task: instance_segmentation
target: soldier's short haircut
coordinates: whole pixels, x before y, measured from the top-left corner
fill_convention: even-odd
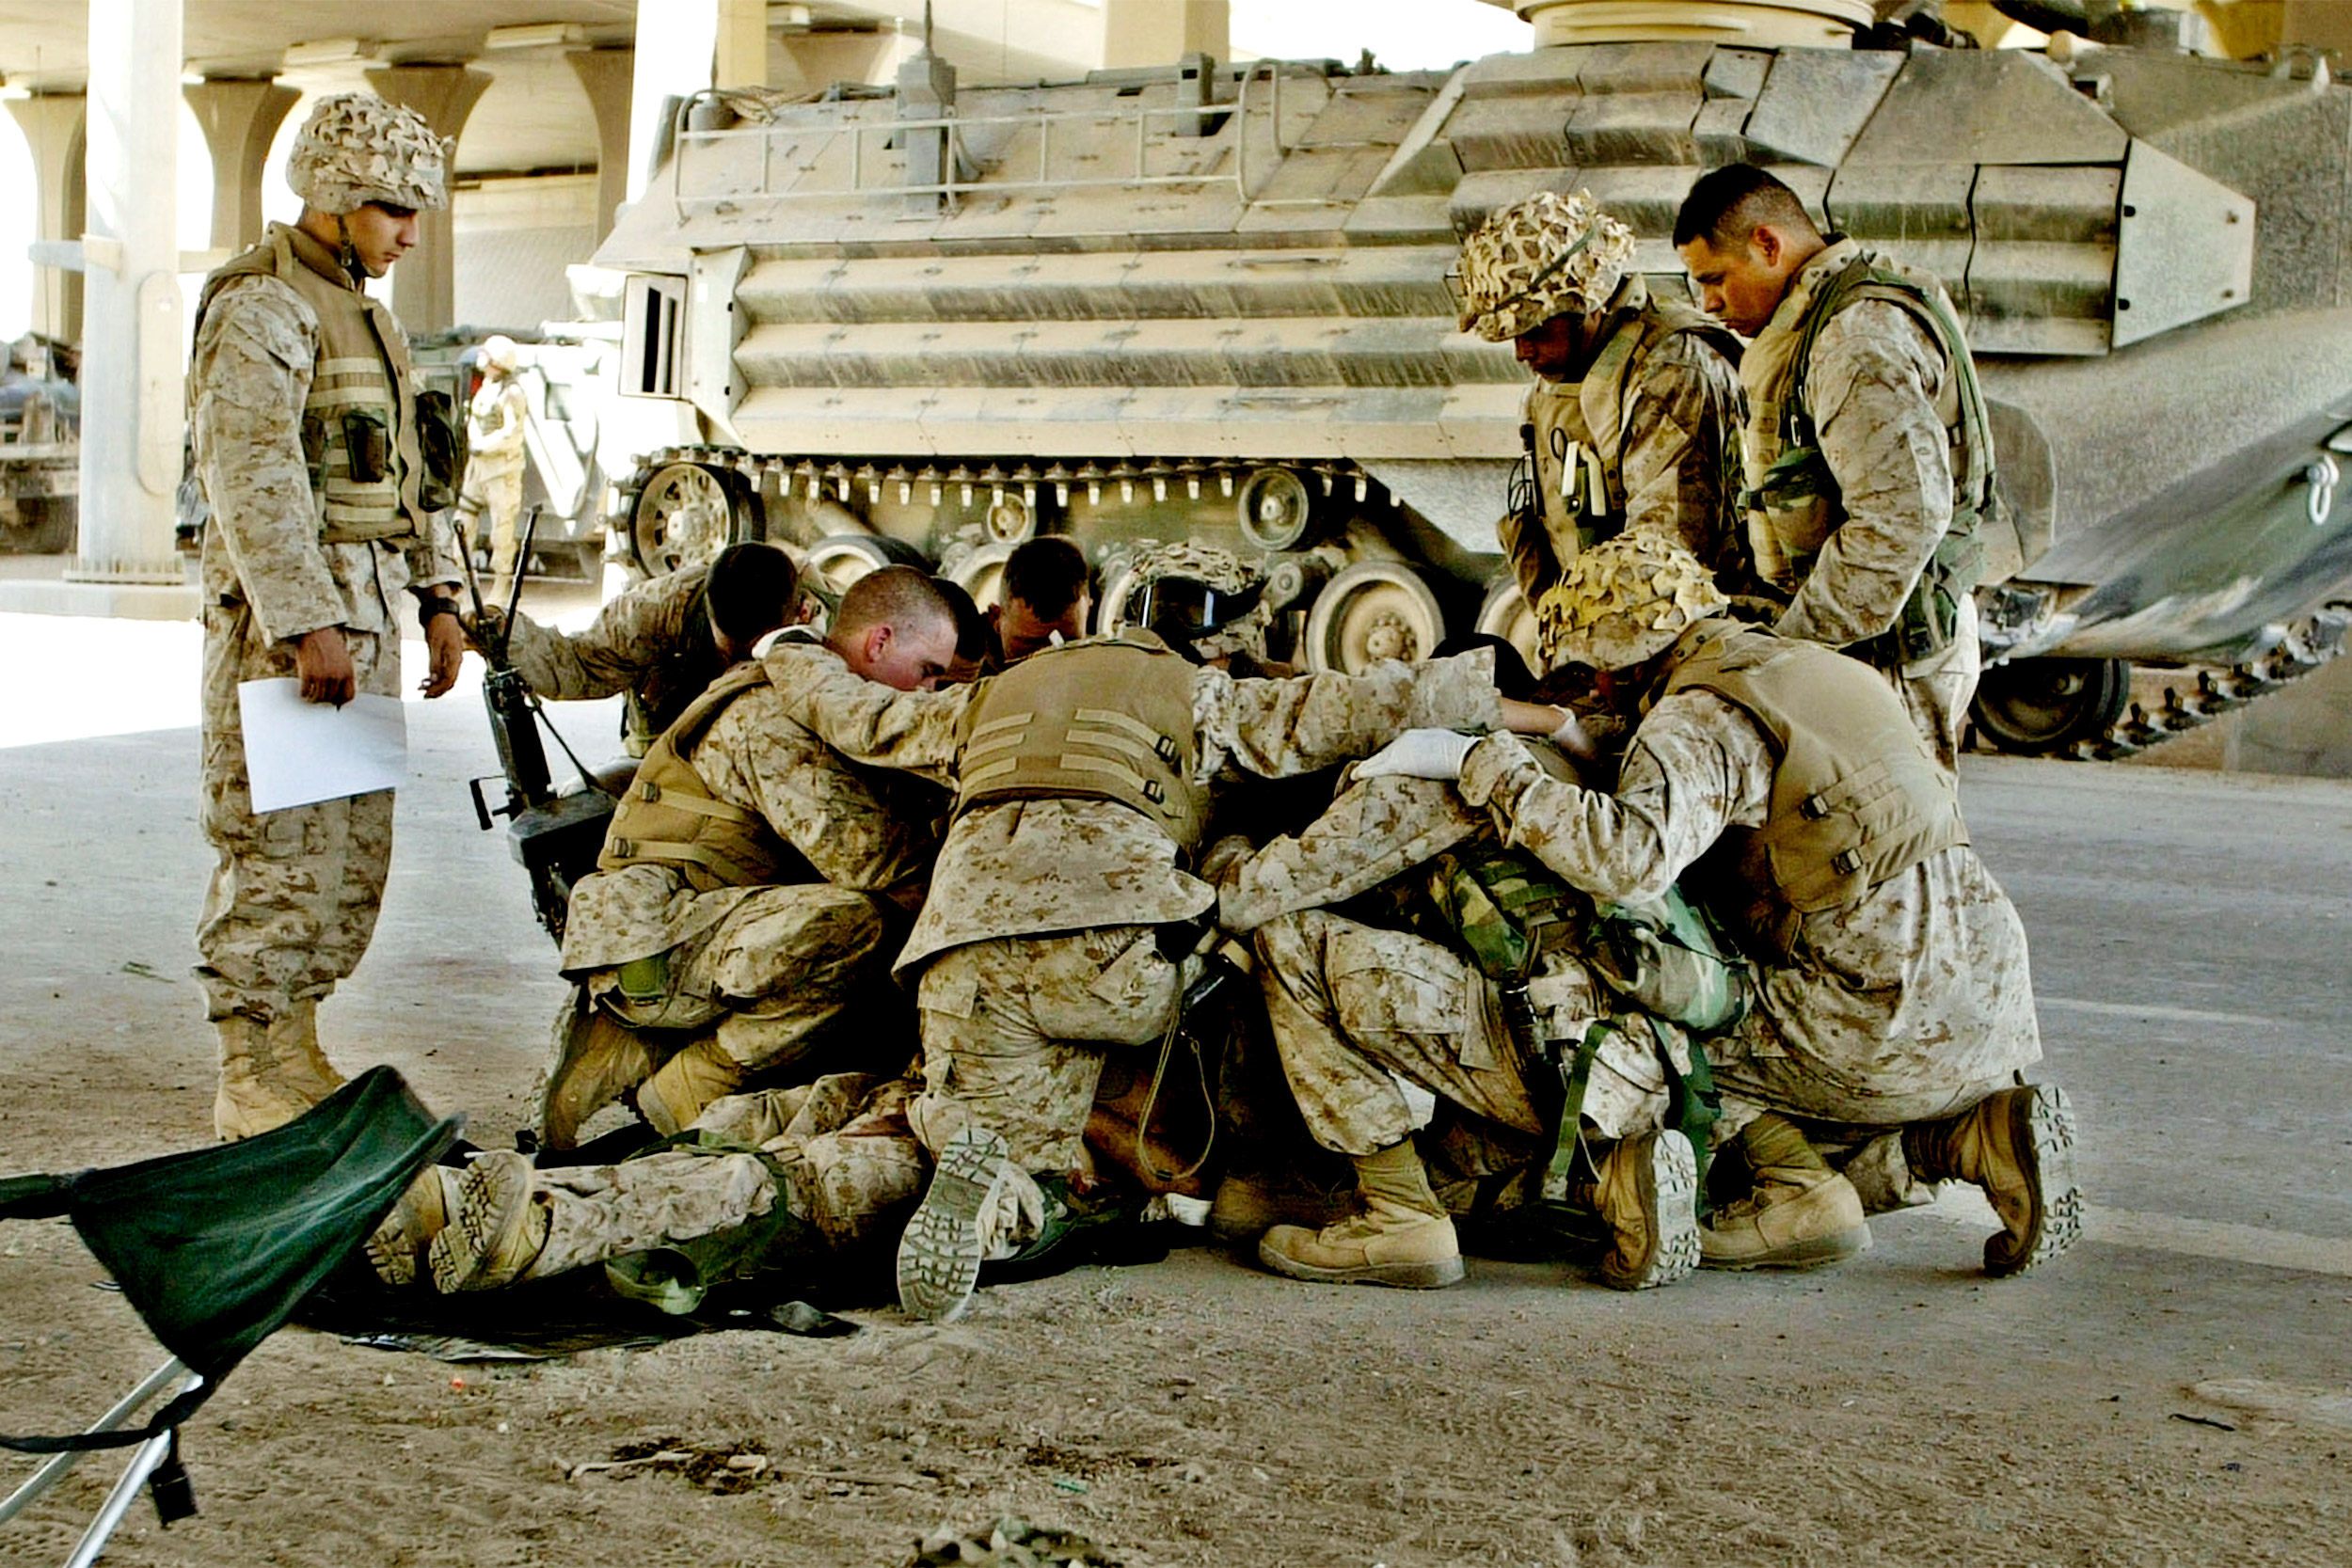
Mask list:
[[[1799,239],[1818,241],[1822,236],[1798,196],[1788,185],[1763,168],[1750,164],[1736,164],[1708,171],[1694,183],[1678,211],[1672,240],[1677,249],[1696,239],[1706,239],[1710,248],[1724,253],[1744,252],[1753,230],[1765,225],[1787,230]]]
[[[893,565],[877,569],[857,579],[845,590],[832,621],[831,635],[836,638],[853,637],[876,626],[889,626],[901,632],[957,621],[953,605],[942,592],[939,580],[913,565]]]
[[[1067,613],[1089,583],[1089,567],[1082,548],[1064,535],[1039,535],[1020,545],[1007,560],[1002,579],[1004,595],[1021,600],[1041,622],[1056,622]]]
[[[798,574],[786,551],[767,543],[748,542],[728,546],[712,560],[706,579],[706,606],[712,626],[736,642],[747,644],[790,622],[799,597]]]
[[[935,584],[954,613],[957,625],[957,659],[966,661],[978,661],[986,656],[990,647],[990,625],[969,592],[950,578],[937,578]]]

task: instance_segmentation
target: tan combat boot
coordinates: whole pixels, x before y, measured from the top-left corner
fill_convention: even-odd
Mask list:
[[[970,1124],[958,1130],[937,1152],[934,1168],[923,1197],[903,1231],[896,1256],[896,1278],[901,1310],[918,1321],[949,1322],[962,1316],[977,1286],[979,1271],[990,1251],[989,1220],[1013,1170],[1004,1138],[984,1128]]]
[[[220,1075],[215,1112],[216,1135],[223,1141],[235,1141],[271,1130],[295,1118],[326,1096],[315,1073],[300,1053],[290,1020],[268,1022],[238,1012],[215,1021],[219,1043]]]
[[[1667,1130],[1620,1139],[1602,1154],[1587,1202],[1612,1230],[1612,1244],[1600,1263],[1600,1278],[1610,1289],[1634,1291],[1668,1285],[1686,1277],[1700,1262],[1700,1233],[1695,1209],[1697,1167],[1690,1139],[1678,1130]]]
[[[2081,1202],[2073,1164],[2075,1127],[2069,1099],[2055,1085],[2030,1085],[1997,1091],[1960,1116],[1906,1127],[1901,1136],[1905,1157],[1915,1178],[1930,1181],[1958,1180],[1982,1188],[2006,1229],[1988,1240],[1984,1249],[1985,1272],[1995,1277],[2022,1273],[2063,1253],[2079,1236]]]
[[[1792,1123],[1769,1112],[1744,1128],[1739,1138],[1756,1176],[1754,1193],[1717,1211],[1700,1228],[1700,1263],[1705,1267],[1741,1270],[1760,1268],[1811,1268],[1841,1259],[1869,1248],[1871,1239],[1860,1197],[1849,1180],[1830,1168]]]
[[[513,1283],[535,1261],[548,1242],[549,1207],[534,1198],[530,1160],[513,1151],[495,1151],[480,1155],[458,1175],[445,1224],[431,1240],[426,1257],[435,1289],[443,1293],[488,1290]]]
[[[277,1056],[313,1096],[313,1104],[341,1088],[347,1080],[329,1061],[320,1045],[316,1030],[317,998],[297,999],[272,1025],[272,1037]]]
[[[1283,1168],[1230,1171],[1221,1179],[1214,1196],[1207,1226],[1214,1237],[1227,1246],[1254,1242],[1274,1226],[1282,1225],[1315,1229],[1354,1213],[1353,1184],[1325,1183],[1308,1172]]]
[[[549,1069],[539,1093],[538,1135],[543,1148],[559,1150],[576,1148],[580,1128],[596,1113],[643,1083],[653,1070],[651,1053],[635,1031],[588,996],[584,988],[575,984],[555,1020]]]
[[[644,1119],[665,1136],[675,1135],[691,1123],[707,1106],[738,1091],[748,1075],[742,1065],[724,1053],[711,1035],[698,1037],[664,1062],[638,1088],[634,1103]]]
[[[393,1209],[364,1242],[363,1248],[371,1267],[384,1283],[403,1289],[414,1283],[432,1241],[441,1232],[459,1205],[460,1170],[436,1164],[425,1169],[411,1183]]]
[[[1315,1230],[1290,1225],[1275,1225],[1260,1242],[1259,1257],[1267,1268],[1290,1277],[1319,1282],[1363,1283],[1419,1289],[1441,1288],[1465,1277],[1457,1239],[1451,1218],[1429,1187],[1425,1169],[1409,1137],[1387,1149],[1357,1159],[1358,1212]]]

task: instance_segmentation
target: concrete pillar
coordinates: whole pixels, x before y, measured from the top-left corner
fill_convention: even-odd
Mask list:
[[[84,174],[86,98],[80,94],[43,94],[8,102],[8,106],[27,141],[36,168],[38,192],[37,240],[75,241],[81,236],[86,202]],[[44,266],[36,272],[30,321],[31,329],[70,342],[81,337],[84,290],[80,274]]]
[[[210,244],[215,250],[240,251],[258,242],[264,229],[262,182],[265,161],[282,121],[301,94],[271,79],[209,79],[183,87],[183,94],[203,130],[213,165],[215,192]]]
[[[183,335],[176,214],[182,35],[182,0],[89,0],[89,104],[87,164],[88,212],[84,245],[86,298],[81,378],[79,547],[66,583],[101,585],[92,611],[112,612],[103,590],[114,585],[169,584],[186,593],[173,537],[175,490],[183,469]]]
[[[637,13],[635,60],[632,79],[627,200],[634,201],[643,195],[656,165],[667,150],[672,129],[666,101],[686,97],[712,87],[719,16],[718,0],[669,0],[660,5],[640,5]]]
[[[630,94],[635,53],[628,48],[572,51],[566,55],[590,101],[597,131],[598,151],[596,237],[600,244],[612,228],[616,208],[627,197],[629,164]]]
[[[768,46],[767,0],[719,0],[714,30],[713,86],[724,87],[764,87],[768,85]]]
[[[370,86],[384,99],[418,111],[435,133],[452,143],[451,195],[455,201],[454,145],[474,104],[494,79],[489,73],[457,64],[415,64],[373,69],[366,73]],[[419,247],[393,271],[391,304],[411,335],[442,331],[454,324],[454,256],[453,210],[422,214]]]
[[[1183,55],[1203,53],[1220,60],[1230,55],[1230,5],[1227,0],[1102,0],[1103,67],[1106,69],[1174,65]]]

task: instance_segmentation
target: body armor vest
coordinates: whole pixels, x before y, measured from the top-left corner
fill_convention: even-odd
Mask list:
[[[678,872],[697,893],[727,887],[781,885],[816,879],[798,852],[777,835],[761,814],[715,799],[688,758],[725,706],[747,690],[769,682],[761,662],[753,659],[734,668],[715,683],[652,745],[614,812],[597,864],[601,872],[637,864],[660,865]]]
[[[1628,389],[1649,353],[1670,337],[1682,333],[1698,333],[1736,366],[1742,353],[1738,340],[1720,323],[1689,305],[1670,300],[1652,301],[1644,281],[1636,277],[1623,286],[1613,325],[1593,363],[1578,383],[1538,382],[1526,402],[1526,436],[1533,475],[1534,515],[1562,519],[1572,528],[1581,551],[1622,531],[1627,505],[1621,469]]]
[[[322,544],[416,538],[424,516],[450,504],[464,455],[454,435],[454,403],[443,393],[425,394],[430,404],[421,413],[405,337],[389,308],[351,284],[335,256],[314,238],[288,225],[272,225],[262,241],[208,277],[197,311],[197,332],[221,287],[232,278],[267,275],[286,285],[309,307],[319,324],[317,354],[301,419],[301,442],[320,515]]]
[[[1789,592],[1802,581],[1829,535],[1846,519],[1838,487],[1819,449],[1817,425],[1806,403],[1806,383],[1816,341],[1829,320],[1851,303],[1875,298],[1897,305],[1927,330],[1948,370],[1936,396],[1936,412],[1946,430],[1953,488],[1951,523],[1888,633],[1853,651],[1874,663],[1892,668],[1933,656],[1953,641],[1960,604],[1985,578],[1987,539],[2002,545],[2004,569],[2014,568],[2014,535],[2000,541],[1990,426],[1975,369],[1948,300],[1936,279],[1840,240],[1822,263],[1801,275],[1740,363],[1749,404],[1742,504],[1750,515],[1750,537],[1759,571],[1768,580]]]
[[[1042,799],[1088,799],[1116,801],[1152,818],[1187,854],[1199,847],[1206,817],[1208,796],[1190,777],[1197,751],[1192,707],[1193,666],[1151,633],[1130,630],[1114,639],[1092,639],[1044,649],[980,684],[962,719],[955,816],[996,801]]]
[[[1831,650],[1716,619],[1700,623],[1668,677],[1666,690],[1708,690],[1743,710],[1762,728],[1776,758],[1767,821],[1761,829],[1730,832],[1709,874],[1736,879],[1737,889],[1719,887],[1714,906],[1765,954],[1785,960],[1792,958],[1801,916],[1853,905],[1874,888],[1947,847],[1967,843],[1954,780],[1929,753],[1893,689],[1878,672]]]

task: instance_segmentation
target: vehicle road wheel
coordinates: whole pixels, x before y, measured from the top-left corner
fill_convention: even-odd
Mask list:
[[[2044,754],[2065,751],[2077,741],[2096,738],[2121,717],[2129,700],[2131,666],[2124,660],[2041,657],[2015,660],[1983,670],[1970,710],[1977,731],[2000,751],[2021,754]]]
[[[1337,573],[1315,599],[1309,615],[1300,653],[1310,671],[1360,673],[1384,658],[1409,661],[1428,657],[1446,635],[1443,612],[1436,594],[1413,568],[1399,562],[1359,562]]]
[[[709,561],[728,545],[750,536],[750,519],[727,476],[704,465],[678,462],[655,470],[638,494],[631,515],[630,547],[638,564],[649,576],[661,576],[689,564]]]
[[[1506,565],[1492,580],[1474,625],[1479,634],[1502,637],[1518,651],[1531,673],[1540,678],[1545,673],[1539,653],[1540,641],[1536,615],[1527,601],[1513,571]]]
[[[837,604],[841,592],[869,573],[886,566],[903,564],[930,570],[930,562],[917,547],[897,538],[874,533],[845,533],[827,536],[808,547],[803,567],[803,582],[826,600],[828,607]]]

